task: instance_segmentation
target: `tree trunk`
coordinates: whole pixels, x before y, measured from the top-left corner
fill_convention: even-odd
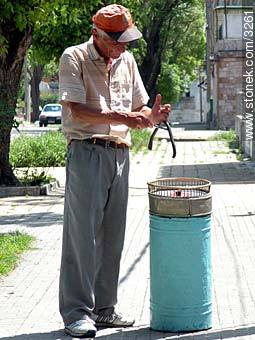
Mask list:
[[[141,76],[146,87],[148,93],[150,97],[150,105],[154,102],[156,94],[156,85],[157,79],[160,73],[161,67],[161,58],[163,51],[160,47],[160,32],[162,25],[158,20],[159,19],[154,19],[151,25],[151,27],[144,32],[144,36],[147,43],[147,49],[146,54],[140,67]]]
[[[31,83],[31,88],[32,106],[33,110],[32,121],[35,121],[39,119],[40,110],[39,109],[39,100],[40,94],[39,85],[42,79],[44,65],[37,64],[33,69]]]
[[[15,111],[16,101],[18,88],[17,84],[16,79],[10,79],[10,77],[16,75],[12,74],[7,70],[0,69],[0,82],[2,88],[0,94],[0,185],[4,185],[17,184],[18,182],[13,173],[11,165],[9,163],[9,157],[10,137]]]
[[[0,185],[16,185],[19,183],[13,172],[12,166],[9,161],[10,139],[14,115],[15,117],[15,111],[19,84],[25,55],[28,48],[31,43],[32,32],[29,28],[22,32],[17,29],[16,30],[5,25],[3,35],[9,40],[8,50],[6,54],[0,56]]]
[[[180,0],[174,0],[170,1],[168,0],[162,2],[160,10],[155,14],[150,24],[150,27],[146,27],[143,32],[143,36],[147,44],[146,54],[141,65],[139,69],[144,83],[148,93],[150,97],[149,105],[152,106],[155,100],[157,92],[157,81],[160,74],[161,68],[162,58],[164,53],[166,42],[165,35],[167,34],[167,30],[164,28],[171,19],[172,13],[172,9],[176,7],[180,4]]]

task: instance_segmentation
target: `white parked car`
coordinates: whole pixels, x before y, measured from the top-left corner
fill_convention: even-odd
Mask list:
[[[49,124],[61,124],[61,120],[62,108],[61,104],[57,104],[53,103],[55,104],[46,104],[41,112],[39,116],[39,127],[46,126]]]

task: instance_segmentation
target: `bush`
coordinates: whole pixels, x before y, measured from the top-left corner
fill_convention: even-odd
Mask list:
[[[14,139],[11,143],[10,150],[10,162],[14,168],[25,167],[41,167],[64,166],[66,157],[66,140],[62,132],[58,131],[53,131],[45,133],[38,137],[23,135]],[[131,135],[132,145],[131,150],[135,153],[146,150],[151,133],[146,130],[131,130]]]
[[[147,148],[151,134],[152,133],[145,129],[142,130],[132,129],[130,130],[131,134],[131,139],[132,143],[131,150],[135,153],[140,152],[138,151],[143,151],[147,150]]]
[[[217,133],[208,139],[208,140],[219,141],[225,141],[231,149],[233,149],[238,148],[239,144],[238,142],[238,138],[234,130],[232,129],[228,130],[230,131],[221,131]]]
[[[39,186],[50,183],[54,181],[55,183],[56,179],[55,178],[49,175],[45,172],[45,170],[40,171],[36,170],[28,168],[26,170],[18,169],[17,167],[16,175],[22,186]]]
[[[56,131],[51,131],[53,132],[48,132],[38,137],[29,136],[25,135],[18,137],[12,141],[10,148],[10,161],[13,167],[42,167],[61,166],[65,166],[66,144],[66,140],[62,132]]]
[[[39,104],[43,109],[44,105],[51,103],[58,103],[59,101],[59,97],[57,93],[50,93],[48,94],[44,94],[40,95],[39,102]]]

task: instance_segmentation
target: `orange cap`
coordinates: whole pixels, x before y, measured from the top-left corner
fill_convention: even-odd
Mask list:
[[[93,16],[92,20],[95,25],[100,29],[107,32],[117,32],[124,31],[133,24],[131,15],[128,9],[122,6],[122,5],[113,4],[108,6],[104,7],[97,11],[97,13]]]
[[[112,4],[102,8],[93,16],[92,20],[94,25],[98,28],[106,32],[123,32],[127,34],[123,34],[118,41],[126,42],[138,39],[142,36],[141,32],[133,25],[132,17],[128,9],[121,5],[116,4]]]

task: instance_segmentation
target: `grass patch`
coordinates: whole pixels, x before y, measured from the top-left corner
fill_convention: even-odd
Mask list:
[[[228,150],[218,150],[211,152],[216,155],[223,154],[228,154],[231,152]]]
[[[17,265],[19,261],[20,256],[25,250],[31,249],[31,245],[35,238],[30,235],[16,231],[17,232],[4,233],[0,233],[0,275],[6,275],[12,271]]]
[[[227,144],[231,149],[235,149],[239,147],[238,137],[237,136],[234,130],[231,130],[227,131],[221,131],[212,136],[208,138],[208,140],[215,141],[225,141]]]
[[[132,152],[137,153],[141,151],[145,153],[147,150],[148,152],[148,145],[151,134],[152,133],[145,129],[141,130],[135,129],[130,129],[132,145],[131,148]]]
[[[236,139],[236,135],[234,130],[231,130],[227,131],[221,131],[216,133],[212,136],[208,138],[208,140],[217,141],[223,141],[221,140],[227,141],[231,141]]]
[[[243,153],[241,148],[239,144],[238,138],[234,130],[230,129],[232,130],[226,131],[221,131],[210,137],[208,140],[215,141],[224,141],[229,148],[230,150],[230,152],[235,153],[238,160],[241,160],[243,157]],[[229,152],[225,151],[221,153],[227,153]]]

